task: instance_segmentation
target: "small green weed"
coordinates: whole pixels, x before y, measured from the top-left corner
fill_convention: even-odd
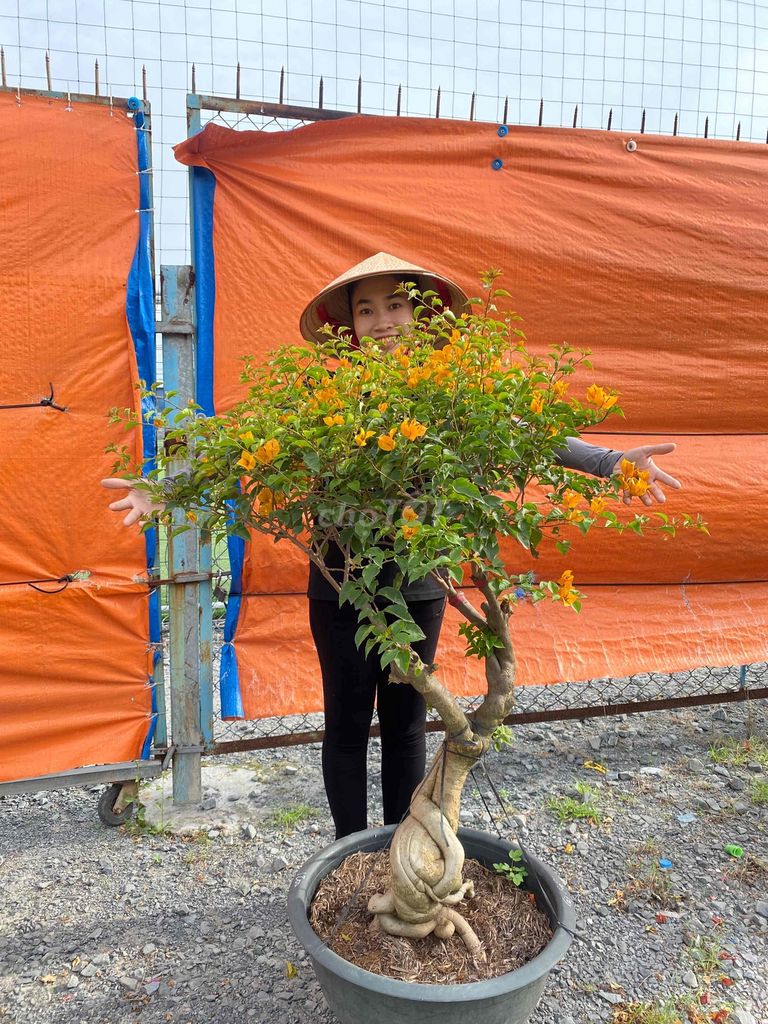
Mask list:
[[[757,780],[753,780],[750,795],[752,803],[757,806],[764,806],[768,805],[768,782]]]
[[[527,875],[527,870],[523,864],[523,852],[519,848],[509,850],[508,855],[508,862],[504,862],[494,863],[493,866],[497,873],[502,874],[509,882],[518,887],[522,885]]]
[[[575,787],[581,799],[568,796],[559,796],[550,798],[547,803],[547,808],[552,811],[561,822],[579,820],[586,820],[594,824],[600,824],[604,818],[597,804],[600,795],[595,787],[585,782],[577,782]]]
[[[146,810],[145,805],[138,799],[134,801],[135,810],[134,816],[127,821],[125,827],[127,832],[134,836],[149,835],[155,835],[162,836],[170,833],[170,827],[162,820],[155,824],[148,822],[146,818]]]
[[[298,804],[289,807],[276,810],[267,820],[267,823],[281,828],[292,828],[299,824],[316,816],[320,813],[317,808],[303,804]]]
[[[745,739],[739,739],[735,737],[726,736],[721,738],[711,746],[709,751],[710,757],[715,763],[736,766],[745,766],[751,762],[757,762],[768,770],[768,743],[757,737]]]
[[[675,999],[669,999],[661,1003],[633,1002],[616,1009],[613,1019],[613,1024],[683,1024],[683,1018],[677,1010]]]
[[[695,972],[703,977],[707,983],[716,973],[719,977],[723,972],[723,961],[731,958],[724,951],[719,936],[715,934],[709,935],[696,935],[692,946],[688,947],[687,952]]]

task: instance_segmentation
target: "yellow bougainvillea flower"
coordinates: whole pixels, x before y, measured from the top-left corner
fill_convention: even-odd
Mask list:
[[[459,329],[453,329],[451,332],[450,339],[452,343],[460,341],[461,335]]]
[[[403,518],[408,521],[412,522],[417,519],[418,519],[418,515],[415,511],[411,506],[406,506],[403,511]]]
[[[400,425],[400,433],[409,440],[414,440],[425,435],[427,429],[425,425],[414,419],[405,419]]]
[[[560,594],[561,599],[566,606],[571,606],[579,599],[579,595],[573,590],[569,590],[565,592]]]
[[[378,406],[378,411],[382,413],[386,411],[389,407],[389,403],[387,402],[381,402]]]
[[[190,510],[186,512],[186,517],[189,521],[194,523],[197,522],[198,517],[196,512]]]
[[[340,359],[338,364],[339,368],[347,369],[351,368],[351,364],[350,360],[345,357]]]
[[[251,453],[244,451],[237,463],[237,465],[242,467],[247,471],[252,470],[256,464],[256,458]]]
[[[619,481],[622,489],[628,492],[631,496],[641,497],[648,491],[650,484],[650,472],[647,470],[639,470],[634,463],[626,459],[622,459],[620,465]]]
[[[259,463],[263,465],[269,464],[273,462],[279,453],[281,449],[279,442],[274,438],[267,441],[257,449],[255,456]]]
[[[395,435],[397,428],[393,427],[387,434],[381,434],[377,440],[378,446],[381,450],[388,451],[392,451],[396,445]]]
[[[573,508],[577,506],[581,500],[582,495],[578,492],[571,489],[566,489],[562,497],[562,503],[565,508]]]
[[[329,427],[337,425],[342,425],[344,422],[344,416],[338,413],[333,415],[328,415],[323,418],[324,423]]]
[[[544,403],[544,395],[538,391],[531,400],[530,405],[530,409],[534,414],[539,414],[543,411]]]
[[[618,401],[618,394],[610,392],[593,383],[586,391],[587,400],[601,410],[606,411],[612,407]]]
[[[605,500],[601,497],[595,497],[590,502],[590,513],[594,516],[598,516],[605,510],[606,504]]]
[[[420,525],[408,526],[404,525],[401,529],[402,535],[406,540],[410,540],[417,535],[420,529]]]
[[[403,355],[398,358],[398,362],[401,367],[406,368],[410,367],[410,359],[407,355]]]
[[[238,435],[239,439],[249,443],[254,441],[254,436],[251,430]]]
[[[368,439],[374,435],[374,431],[361,428],[354,437],[354,441],[357,446],[362,447],[366,446]]]
[[[569,382],[561,379],[557,381],[553,384],[553,390],[557,398],[561,400],[565,398],[569,387]]]
[[[270,515],[274,506],[274,495],[270,488],[264,487],[257,493],[257,510],[260,515]]]

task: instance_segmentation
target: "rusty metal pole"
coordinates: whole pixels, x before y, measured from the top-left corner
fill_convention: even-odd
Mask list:
[[[171,741],[173,745],[173,804],[186,804],[198,802],[202,799],[201,766],[203,743],[200,709],[201,674],[200,667],[200,624],[201,616],[198,530],[193,528],[169,539],[168,552],[170,648]],[[177,392],[172,403],[182,408],[195,399],[195,368],[193,322],[191,310],[192,270],[189,266],[162,267],[161,272],[161,322],[158,326],[163,338],[164,390]],[[174,467],[175,472],[182,472],[186,463],[181,459]]]

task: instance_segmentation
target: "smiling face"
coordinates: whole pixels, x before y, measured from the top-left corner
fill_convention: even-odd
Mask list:
[[[353,326],[358,339],[367,336],[383,342],[388,338],[389,342],[384,347],[388,350],[394,347],[395,340],[406,326],[413,321],[413,304],[405,295],[396,293],[400,282],[394,275],[383,275],[364,279],[355,283],[351,290],[351,302],[353,318]]]

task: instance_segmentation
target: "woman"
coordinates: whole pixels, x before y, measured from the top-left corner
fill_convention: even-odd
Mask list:
[[[388,670],[381,668],[376,654],[366,658],[353,641],[358,625],[357,612],[351,604],[339,607],[337,592],[314,564],[310,565],[308,592],[310,624],[321,667],[325,714],[325,734],[322,756],[324,782],[338,838],[367,827],[367,745],[375,701],[381,729],[383,810],[385,824],[398,824],[408,811],[411,795],[426,771],[425,708],[423,698],[411,686],[388,684]],[[300,317],[300,331],[309,342],[317,339],[317,333],[326,323],[353,328],[355,340],[370,336],[388,350],[395,348],[399,336],[413,319],[413,304],[398,290],[402,281],[415,281],[420,291],[431,290],[438,292],[444,305],[459,313],[468,299],[456,282],[385,253],[379,253],[352,267],[321,290],[309,303]],[[561,465],[597,476],[610,476],[623,456],[649,472],[649,491],[641,500],[646,504],[665,501],[662,484],[679,489],[680,483],[654,465],[653,456],[674,451],[675,444],[648,445],[622,452],[597,447],[577,438],[569,438],[567,448],[558,453]],[[402,591],[413,618],[426,636],[413,646],[424,663],[433,663],[445,606],[444,591],[432,577],[404,585]],[[115,511],[128,511],[123,523],[129,526],[155,511],[144,494],[131,487],[127,495],[108,506]],[[343,557],[339,548],[330,548],[325,563],[331,574],[343,571]],[[125,480],[109,479],[101,482],[108,488],[125,488]]]

